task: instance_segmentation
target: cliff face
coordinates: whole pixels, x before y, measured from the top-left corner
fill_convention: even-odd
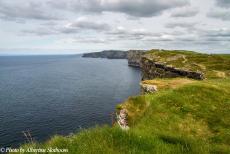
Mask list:
[[[128,64],[129,66],[138,67],[140,67],[141,57],[141,56],[144,54],[145,50],[130,50],[127,52]]]
[[[177,68],[172,67],[167,65],[155,62],[152,60],[148,59],[148,58],[143,56],[141,59],[142,78],[142,80],[148,80],[156,78],[170,78],[181,77],[185,77],[194,79],[199,80],[203,80],[204,78],[204,77],[203,73],[199,72],[189,71]]]
[[[96,58],[101,58],[116,59],[127,59],[127,52],[118,50],[107,50],[100,52],[96,52],[83,54],[82,58],[83,57]]]

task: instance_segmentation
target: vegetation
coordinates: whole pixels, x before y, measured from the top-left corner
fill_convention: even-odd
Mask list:
[[[173,78],[171,79],[161,79],[149,80],[145,80],[140,83],[150,85],[156,85],[158,90],[169,89],[174,89],[184,85],[187,84],[195,82],[195,80],[193,80],[185,78]]]
[[[113,154],[120,153],[154,153],[165,154],[169,153],[182,154],[187,154],[230,153],[230,79],[228,76],[230,69],[230,56],[226,55],[207,55],[190,52],[175,51],[169,52],[149,51],[148,56],[158,57],[158,60],[177,67],[182,66],[190,69],[189,64],[205,71],[209,78],[203,81],[199,81],[181,78],[171,79],[160,79],[143,81],[142,84],[152,84],[158,86],[158,92],[151,94],[147,94],[129,98],[124,103],[117,106],[117,110],[124,108],[128,111],[128,120],[130,128],[128,131],[121,130],[116,124],[114,127],[104,126],[98,126],[67,137],[59,136],[55,136],[45,143],[34,143],[23,145],[22,148],[51,148],[68,149],[70,153],[109,153]],[[225,77],[219,77],[212,73],[212,69],[225,73]],[[222,60],[218,63],[215,63],[217,59]],[[209,61],[206,60],[207,56]]]

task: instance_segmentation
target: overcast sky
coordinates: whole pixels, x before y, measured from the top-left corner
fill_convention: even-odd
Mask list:
[[[203,52],[214,53],[230,53],[230,0],[0,0],[0,54],[53,54],[78,53],[94,51],[98,51],[106,49],[119,49],[123,50],[136,49],[149,49],[153,48],[194,50]]]

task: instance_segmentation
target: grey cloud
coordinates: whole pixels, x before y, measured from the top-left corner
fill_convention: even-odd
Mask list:
[[[190,29],[194,29],[196,25],[196,23],[192,22],[171,22],[173,23],[169,23],[164,26],[167,28],[179,28]]]
[[[22,34],[20,35],[30,35],[31,34],[39,36],[54,35],[60,33],[58,31],[54,29],[50,29],[42,27],[39,27],[39,28],[32,30],[22,30],[21,32]]]
[[[159,34],[155,34],[147,30],[142,28],[134,29],[128,29],[121,27],[116,28],[118,29],[114,29],[106,33],[109,35],[110,35],[114,36],[119,39],[132,40],[140,40],[145,38],[146,37],[154,35],[158,35]]]
[[[83,18],[85,19],[80,19],[74,22],[71,22],[65,25],[55,24],[55,22],[49,22],[41,24],[41,25],[39,28],[31,30],[23,30],[22,33],[31,34],[42,36],[45,35],[64,34],[74,34],[89,30],[99,32],[109,31],[111,29],[109,25],[105,23],[99,22],[90,21],[89,19]]]
[[[114,1],[102,0],[82,0],[70,1],[72,0],[66,1],[62,2],[64,1],[50,1],[49,4],[57,8],[62,9],[63,9],[62,4],[67,9],[77,12],[81,11],[97,13],[101,13],[106,11],[111,12],[115,12],[129,14],[127,15],[138,17],[150,17],[159,15],[164,11],[169,9],[176,8],[184,6],[189,5],[189,0],[172,0],[165,2],[167,1],[161,0],[118,0]]]
[[[226,38],[220,37],[208,37],[207,36],[206,41],[213,42],[211,41],[216,42],[227,42],[225,41],[229,42],[230,41],[230,37]]]
[[[58,24],[58,22],[50,21],[46,21],[48,22],[44,22],[39,25],[43,26],[54,26]]]
[[[102,0],[74,0],[76,1],[68,0],[58,0],[60,1],[48,0],[34,1],[30,0],[14,1],[0,0],[0,19],[11,20],[33,19],[38,20],[56,20],[61,19],[59,14],[58,16],[55,11],[57,10],[52,7],[60,9],[62,11],[70,10],[76,13],[86,12],[93,13],[101,13],[107,11],[111,12],[115,12],[127,14],[134,17],[149,17],[159,15],[164,11],[169,9],[176,8],[184,6],[189,5],[189,0],[172,0],[167,2],[160,0],[118,0],[114,1]],[[88,23],[84,23],[84,25],[77,25],[84,27]],[[93,27],[90,27],[96,29],[97,24]],[[65,13],[63,13],[63,18],[65,18]],[[104,24],[99,26],[105,26]]]
[[[171,42],[176,40],[177,41],[190,41],[195,39],[197,37],[185,31],[180,31],[162,32],[152,32],[148,30],[144,29],[126,29],[122,27],[114,30],[108,33],[109,34],[116,37],[117,39],[126,40],[131,40],[147,42]],[[182,26],[187,28],[189,26],[190,28],[190,25],[195,25],[195,23],[188,23],[185,25],[184,23],[183,25],[176,23],[178,24],[173,26]]]
[[[56,20],[60,18],[55,15],[50,13],[50,12],[43,4],[43,3],[31,1],[8,1],[0,0],[0,18],[7,20],[16,20],[27,19],[46,20]]]
[[[96,44],[94,43],[99,44],[103,44],[109,41],[105,40],[107,39],[99,38],[91,38],[82,37],[78,38],[74,38],[72,41],[72,43],[91,43]]]
[[[207,14],[207,16],[213,18],[220,19],[224,21],[230,21],[230,10],[228,9],[214,9],[210,10]]]
[[[190,32],[191,31],[184,32],[176,31],[168,33],[159,33],[159,35],[146,37],[142,40],[148,41],[166,42],[164,41],[172,42],[195,42],[193,43],[202,42],[206,42],[207,44],[214,43],[219,44],[217,43],[229,42],[230,40],[230,29],[222,28],[224,29],[210,30],[198,29],[194,29],[194,31]]]
[[[114,41],[119,41],[119,39],[111,37],[106,36],[94,37],[88,36],[90,37],[74,37],[69,39],[63,40],[64,42],[69,43],[79,43],[94,44],[103,44],[114,43]]]
[[[230,8],[230,0],[216,0],[217,5],[224,8]]]
[[[219,43],[224,42],[229,42],[230,40],[230,30],[228,29],[223,29],[211,30],[201,29],[197,29],[196,32],[193,33],[195,37],[194,36],[194,41],[205,42]]]
[[[99,22],[91,21],[88,19],[80,19],[74,22],[68,23],[66,26],[57,28],[57,32],[58,31],[61,33],[69,34],[74,33],[79,33],[83,31],[89,30],[98,32],[102,32],[109,31],[111,29],[109,25],[105,23]]]
[[[69,27],[72,28],[84,29],[93,30],[102,31],[111,29],[110,28],[110,26],[108,24],[99,22],[95,22],[87,20],[80,20],[72,23],[70,23]]]
[[[138,29],[132,29],[118,28],[120,29],[112,30],[114,31],[107,33],[110,34],[113,36],[116,36],[117,39],[134,41],[147,42],[169,42],[173,41],[178,38],[180,37],[182,38],[185,34],[186,33],[181,31],[163,32],[152,32],[148,30],[140,28]]]
[[[227,38],[229,37],[230,39],[230,30],[228,29],[220,29],[216,30],[205,30],[198,32],[207,37],[216,38],[224,38],[222,39]]]
[[[187,8],[180,9],[173,12],[172,11],[171,17],[191,17],[195,16],[199,13],[199,9],[197,8],[189,8],[185,7]]]

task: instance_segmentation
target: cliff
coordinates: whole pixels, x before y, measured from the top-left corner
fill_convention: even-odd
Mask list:
[[[140,67],[140,64],[142,55],[144,55],[145,50],[129,50],[127,53],[128,65],[134,67]]]
[[[105,50],[101,52],[85,53],[85,55],[84,53],[82,57],[97,58],[101,58],[116,59],[127,59],[127,52],[118,50]]]
[[[172,66],[167,66],[167,65],[156,62],[153,61],[145,57],[142,57],[141,60],[142,78],[142,80],[147,80],[157,78],[170,78],[181,77],[185,77],[194,79],[198,80],[202,80],[205,78],[203,73],[202,72],[198,72],[186,70],[180,69],[181,68],[176,68]]]
[[[142,72],[142,79],[147,80],[157,78],[166,78],[185,77],[197,80],[202,80],[206,78],[226,78],[230,76],[230,61],[228,56],[211,54],[203,54],[190,51],[166,50],[158,50],[154,49],[145,53],[141,58],[141,63],[140,61]]]

